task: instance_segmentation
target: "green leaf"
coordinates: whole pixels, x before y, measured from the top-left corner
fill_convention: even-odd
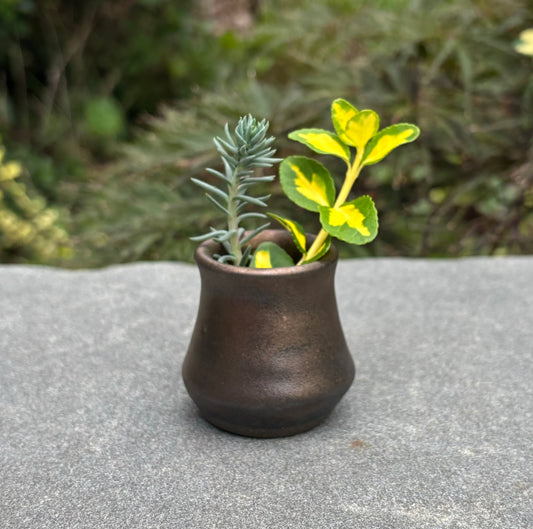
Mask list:
[[[292,156],[283,160],[280,166],[280,180],[283,190],[287,197],[301,207],[310,211],[318,212],[320,206],[329,206],[333,205],[335,198],[335,186],[332,178],[328,170],[320,163],[312,159],[301,156]]]
[[[294,262],[290,255],[278,245],[269,241],[267,241],[262,243],[257,247],[250,265],[251,268],[264,269],[294,266]]]
[[[382,130],[370,140],[365,149],[362,165],[371,165],[380,161],[394,149],[403,144],[416,140],[420,133],[419,128],[413,124],[405,123],[395,124]]]
[[[314,262],[320,259],[329,251],[331,244],[331,237],[328,236],[318,251],[312,258],[303,260],[303,264]]]
[[[377,133],[379,126],[379,116],[372,110],[363,110],[357,114],[346,123],[343,133],[338,135],[342,140],[342,141],[357,148],[358,150],[362,150],[373,136]]]
[[[337,99],[333,101],[331,108],[331,116],[334,127],[340,139],[344,142],[343,138],[348,122],[360,112],[352,105],[344,99]]]
[[[350,152],[349,147],[342,142],[336,134],[322,129],[301,129],[296,131],[291,132],[288,136],[291,139],[302,143],[314,151],[321,154],[330,154],[341,158],[348,163],[350,159]]]
[[[365,244],[371,241],[376,237],[378,229],[378,221],[377,212],[371,197],[367,196],[362,196],[353,201],[346,203],[339,207],[333,208],[332,207],[320,206],[320,220],[323,227],[329,234],[349,243],[360,245]]]
[[[268,215],[280,223],[283,227],[289,231],[298,250],[304,255],[306,254],[306,238],[305,231],[301,225],[298,222],[287,219],[271,213],[268,213]]]

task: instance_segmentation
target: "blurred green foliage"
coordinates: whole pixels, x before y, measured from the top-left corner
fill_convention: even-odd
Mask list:
[[[56,209],[48,207],[44,199],[34,192],[28,192],[28,186],[20,180],[24,168],[16,161],[4,161],[5,151],[4,147],[0,143],[0,252],[3,262],[12,262],[51,263],[63,261],[71,256],[70,242],[67,233],[60,225],[60,215]]]
[[[141,115],[156,112],[161,102],[189,97],[196,88],[210,83],[217,65],[211,58],[211,37],[203,21],[193,14],[193,0],[157,0],[102,2],[98,0],[0,0],[0,129],[10,153],[23,161],[33,190],[54,205],[71,210],[75,218],[95,172],[99,174],[106,163],[115,158],[119,141],[127,140],[132,124]],[[12,250],[9,256],[0,251],[0,261],[17,259]],[[68,227],[77,241],[76,224]],[[20,258],[26,259],[21,251]]]
[[[342,249],[343,255],[452,256],[533,252],[533,71],[530,58],[516,52],[513,45],[521,31],[533,25],[533,9],[529,0],[447,0],[431,3],[415,0],[320,0],[316,2],[263,0],[258,18],[249,32],[214,35],[190,3],[163,0],[114,2],[45,0],[40,1],[0,1],[0,41],[7,51],[0,60],[6,73],[0,81],[0,120],[12,143],[19,138],[31,147],[14,146],[12,153],[33,153],[23,160],[33,175],[36,188],[56,204],[70,208],[75,254],[68,266],[95,266],[140,259],[191,259],[194,245],[187,238],[220,223],[216,213],[189,180],[190,176],[205,177],[204,167],[216,165],[216,152],[210,139],[247,112],[269,120],[281,156],[303,152],[301,146],[286,139],[288,132],[301,127],[329,127],[329,105],[335,97],[344,97],[360,108],[375,108],[387,123],[406,121],[418,124],[423,132],[417,143],[390,156],[386,163],[367,168],[360,177],[358,194],[371,194],[380,213],[380,236],[369,246]],[[274,183],[270,209],[280,215],[295,217],[291,206]],[[342,181],[342,164],[325,157],[326,166]],[[303,214],[298,220],[310,231],[315,231],[314,219]]]
[[[121,108],[114,100],[108,97],[100,97],[89,100],[86,105],[84,115],[86,124],[89,131],[92,135],[108,138],[112,138],[117,137],[124,127],[124,119]]]
[[[88,103],[97,98],[112,98],[120,103],[120,111],[130,118],[146,112],[155,112],[161,101],[189,96],[195,87],[209,82],[216,66],[211,59],[210,36],[191,12],[193,1],[158,0],[102,2],[98,0],[84,0],[77,2],[61,0],[0,0],[0,42],[3,52],[0,57],[3,74],[1,90],[10,112],[2,117],[11,121],[1,126],[11,125],[32,140],[55,141],[63,134],[80,133],[78,129]],[[53,119],[65,121],[54,127]]]

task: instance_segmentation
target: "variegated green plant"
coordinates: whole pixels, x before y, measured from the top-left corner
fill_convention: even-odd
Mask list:
[[[300,129],[289,134],[289,138],[304,144],[316,153],[338,156],[346,163],[347,168],[344,182],[338,194],[332,177],[326,167],[317,161],[304,156],[291,156],[283,160],[280,166],[280,180],[283,189],[288,198],[301,207],[319,214],[322,228],[310,247],[306,246],[305,230],[299,223],[271,214],[269,214],[290,232],[296,246],[302,255],[297,264],[310,263],[319,259],[328,251],[332,237],[354,244],[361,245],[372,241],[378,233],[378,215],[371,197],[366,195],[348,201],[349,195],[363,167],[379,162],[398,146],[414,141],[419,135],[419,127],[408,123],[400,123],[379,130],[379,116],[372,110],[358,110],[342,98],[332,102],[331,113],[335,133],[321,129]],[[290,265],[289,257],[285,252],[281,253],[271,242],[258,247],[252,266],[265,268]]]

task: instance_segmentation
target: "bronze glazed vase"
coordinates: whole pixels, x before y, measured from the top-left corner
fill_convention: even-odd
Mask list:
[[[221,264],[212,257],[221,251],[220,244],[207,240],[197,248],[195,255],[201,277],[201,295],[197,318],[191,341],[182,368],[183,379],[188,392],[204,418],[217,427],[236,434],[255,437],[277,437],[297,434],[316,426],[328,416],[350,386],[355,374],[355,368],[340,324],[334,289],[334,277],[338,256],[334,246],[320,261],[300,266],[269,269],[254,269]],[[274,241],[295,257],[298,253],[289,234],[279,230],[266,230],[252,240],[254,247],[266,240]]]

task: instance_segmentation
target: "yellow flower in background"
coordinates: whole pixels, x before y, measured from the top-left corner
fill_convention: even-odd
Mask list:
[[[520,32],[519,39],[515,45],[515,50],[520,53],[526,55],[533,56],[533,28],[531,28]]]

